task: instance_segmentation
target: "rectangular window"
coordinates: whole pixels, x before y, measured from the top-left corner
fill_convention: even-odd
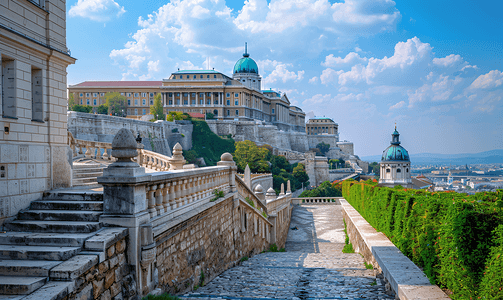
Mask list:
[[[146,104],[146,99],[143,99],[142,101],[142,105],[145,106]]]
[[[104,93],[99,94],[103,97],[104,95]],[[122,96],[124,96],[124,93],[121,93]]]
[[[95,99],[93,99],[93,105],[97,106],[95,105],[97,105],[97,100]]]
[[[196,79],[196,75],[193,75],[193,79]]]
[[[42,75],[43,73],[41,69],[32,68],[32,79],[31,77],[32,85],[32,120],[39,121],[43,121],[43,94]]]
[[[128,106],[131,106],[131,99],[129,99],[127,100]]]
[[[230,97],[230,93],[226,93],[226,97]]]
[[[235,112],[237,117],[239,114],[239,110],[236,110]]]
[[[217,78],[216,74],[215,76],[214,74],[214,78]]]
[[[131,93],[127,93],[127,97],[131,97]]]
[[[235,97],[238,97],[239,96],[238,93],[235,93]]]
[[[184,101],[184,105],[188,105],[188,100],[184,100],[183,103]]]
[[[227,115],[230,116],[230,110],[227,110]]]
[[[146,109],[143,109],[142,114],[145,115],[146,113]]]
[[[97,97],[98,93],[93,93],[93,97]]]
[[[90,101],[91,100],[87,99],[87,105],[90,105]]]
[[[134,97],[138,97],[139,95],[139,93],[134,93]]]
[[[202,105],[203,105],[204,102],[202,98],[200,99],[199,100],[199,104]]]
[[[191,95],[194,99],[196,97],[196,93],[192,93]]]
[[[86,97],[89,97],[90,95],[90,93],[86,93]]]
[[[81,98],[80,103],[80,105],[83,105],[83,100]]]
[[[173,103],[173,101],[171,100],[169,100],[169,105],[172,105]]]
[[[138,100],[136,99],[133,101],[135,102],[135,106],[138,106]]]
[[[191,76],[187,75],[187,79],[191,78],[189,77]]]
[[[196,104],[196,100],[194,99],[193,98],[191,102],[193,106],[194,105]]]
[[[138,115],[138,109],[135,109],[134,112],[135,115]]]
[[[153,100],[148,101],[150,102],[150,105],[153,105]]]
[[[235,106],[238,106],[239,105],[239,101],[237,100],[235,100]]]
[[[199,93],[199,97],[203,98],[204,97],[204,93]]]
[[[150,97],[154,97],[154,93],[150,93]]]
[[[211,97],[211,93],[207,93],[207,97]]]
[[[272,111],[273,115],[275,113],[275,109],[273,107]]]
[[[180,93],[176,93],[176,97],[179,97],[180,95]]]
[[[172,93],[168,93],[168,96],[171,97],[172,97],[173,94]]]
[[[230,100],[227,100],[227,106],[230,106]]]
[[[80,93],[79,96],[82,97],[83,97],[83,93]]]
[[[183,93],[183,97],[188,97],[188,93]]]
[[[176,79],[176,75],[175,76],[174,74],[173,79]]]
[[[203,75],[200,75],[201,80],[203,77]]]
[[[211,76],[207,75],[207,79],[208,78]]]
[[[142,95],[142,97],[146,97],[147,95],[147,93],[143,92]]]

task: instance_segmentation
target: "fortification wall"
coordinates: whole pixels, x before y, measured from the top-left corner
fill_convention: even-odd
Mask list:
[[[350,155],[354,155],[354,146],[352,142],[338,142],[337,145],[344,153]]]
[[[309,146],[310,149],[315,148],[317,144],[322,143],[329,144],[331,148],[338,148],[337,144],[338,140],[338,139],[337,135],[307,135],[308,142]]]
[[[154,151],[171,157],[171,148],[178,142],[182,145],[182,148],[187,150],[192,147],[192,124],[179,124],[175,122],[168,122],[164,121],[158,122],[150,122],[98,114],[90,114],[70,111],[68,114],[68,129],[76,139],[111,143],[115,135],[120,129],[124,128],[132,130],[136,136],[139,132],[146,150]]]
[[[259,145],[267,144],[278,149],[292,150],[301,152],[305,152],[309,149],[306,137],[306,133],[302,132],[281,130],[276,125],[265,125],[252,121],[230,121],[208,120],[207,122],[211,130],[216,134],[221,136],[231,134],[236,141],[240,141],[249,140],[254,142]]]

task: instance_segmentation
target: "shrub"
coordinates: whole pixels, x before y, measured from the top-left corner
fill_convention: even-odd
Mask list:
[[[503,191],[479,193],[469,196],[465,194],[446,192],[434,193],[419,190],[409,190],[401,188],[392,189],[371,184],[349,181],[343,183],[343,196],[376,230],[381,231],[407,256],[416,264],[422,268],[432,283],[437,284],[453,292],[452,299],[476,299],[481,296],[487,299],[496,299],[503,295],[499,288],[503,286],[503,256],[503,211],[500,204],[503,198]]]

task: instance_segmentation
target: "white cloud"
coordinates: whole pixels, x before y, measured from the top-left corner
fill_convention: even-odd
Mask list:
[[[342,70],[338,71],[336,71],[330,68],[326,68],[328,69],[323,70],[321,76],[320,74],[320,79],[321,83],[326,85],[332,82],[336,82],[338,78],[339,75],[343,72]]]
[[[393,105],[389,108],[390,110],[397,109],[401,108],[406,104],[405,101],[401,101]]]
[[[360,54],[353,52],[348,53],[345,58],[337,57],[336,57],[332,54],[326,56],[325,61],[321,63],[322,66],[329,67],[341,67],[347,65],[353,65],[358,63],[362,63],[367,61],[367,58],[363,58],[358,55]]]
[[[495,88],[503,84],[503,72],[497,70],[493,70],[485,74],[479,76],[478,78],[474,80],[470,86],[471,89],[490,89]]]
[[[282,81],[284,83],[291,80],[294,81],[298,81],[302,80],[304,75],[305,71],[299,71],[296,73],[293,71],[288,71],[287,66],[286,64],[278,64],[275,68],[271,73],[271,74],[264,79],[263,81],[264,85],[274,83],[278,81]]]
[[[90,19],[90,20],[103,22],[108,21],[116,17],[119,17],[127,11],[114,0],[78,0],[78,2],[70,8],[69,13],[68,13],[70,17],[75,17],[77,16]]]
[[[448,67],[453,65],[456,64],[463,62],[463,58],[459,55],[456,55],[452,54],[443,58],[434,58],[432,63],[438,66]]]
[[[437,79],[430,83],[426,83],[414,91],[409,91],[408,95],[409,99],[409,108],[414,107],[417,103],[422,102],[429,100],[433,102],[440,101],[445,101],[451,99],[451,95],[454,93],[458,86],[462,81],[462,77],[454,77],[439,75]],[[430,78],[434,76],[431,74]]]
[[[315,76],[313,77],[310,79],[309,78],[309,83],[312,84],[313,84],[317,83],[318,79],[319,78]]]
[[[312,105],[324,103],[329,101],[332,100],[331,94],[327,94],[323,95],[321,94],[317,94],[303,101],[303,105],[307,106]]]

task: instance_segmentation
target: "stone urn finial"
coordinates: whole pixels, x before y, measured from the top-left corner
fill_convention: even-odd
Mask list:
[[[170,170],[174,170],[183,169],[183,165],[184,165],[186,161],[183,156],[183,150],[182,146],[178,143],[177,142],[173,148],[173,155],[171,159],[170,160]]]
[[[235,162],[233,160],[233,155],[227,152],[221,155],[221,161],[217,162],[217,165],[220,166],[220,165],[227,166],[235,166]]]
[[[135,139],[133,135],[130,130],[123,128],[115,135],[112,144],[112,156],[116,158],[118,162],[132,162],[132,158],[138,156],[137,144]]]
[[[276,194],[275,190],[271,187],[267,190],[265,200],[266,198],[266,203],[272,201],[276,200]]]

